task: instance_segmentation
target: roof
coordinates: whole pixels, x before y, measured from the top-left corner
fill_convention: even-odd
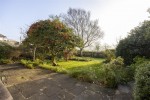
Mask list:
[[[5,37],[3,38],[7,37],[5,36],[1,34],[0,33],[0,37]]]

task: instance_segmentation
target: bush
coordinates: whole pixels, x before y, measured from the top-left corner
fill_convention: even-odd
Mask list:
[[[101,78],[100,76],[100,82],[107,87],[111,87],[112,88],[116,87],[119,83],[122,83],[120,82],[124,79],[122,79],[124,74],[123,75],[124,69],[123,71],[124,66],[123,59],[120,57],[116,57],[118,58],[114,59],[109,63],[105,64],[102,66],[102,69],[100,73]]]
[[[12,60],[8,59],[0,59],[0,64],[12,64],[14,62]]]
[[[88,73],[78,71],[74,71],[76,72],[70,73],[71,76],[76,78],[82,81],[91,82],[93,81],[88,74]]]
[[[43,62],[39,59],[36,59],[33,63],[34,66],[37,66],[41,64]]]
[[[146,62],[142,64],[137,67],[135,76],[135,80],[134,95],[134,99],[137,100],[150,100],[150,62]]]
[[[105,58],[107,56],[103,53],[105,52],[101,52],[89,51],[83,51],[82,54],[83,57],[88,57],[101,58]],[[79,56],[80,56],[80,51],[77,51],[78,52],[74,55]]]
[[[13,49],[13,47],[12,47],[6,43],[0,42],[0,59],[9,59],[10,58],[10,54]]]
[[[150,21],[145,21],[140,25],[135,28],[136,29],[131,30],[131,31],[127,38],[120,40],[119,43],[116,48],[116,56],[120,56],[124,59],[124,63],[127,65],[129,65],[133,63],[133,59],[137,56],[141,56],[141,57],[145,56],[146,58],[150,58],[150,32],[149,33],[150,27]]]
[[[138,56],[133,59],[133,64],[131,64],[131,65],[126,67],[127,76],[128,80],[127,78],[128,81],[134,80],[135,72],[136,68],[140,65],[144,63],[150,61],[147,59],[144,58],[146,57],[140,57]]]
[[[18,49],[20,48],[15,48],[10,52],[10,56],[9,54],[11,60],[15,61],[19,60],[19,58],[21,54],[21,50]]]
[[[91,59],[89,58],[77,57],[73,57],[75,58],[71,58],[70,60],[79,61],[91,61]]]
[[[29,60],[23,60],[23,59],[19,62],[22,62],[20,63],[27,67],[31,69],[34,69],[35,67],[33,62]]]
[[[105,59],[104,63],[108,63],[109,62],[115,58],[115,50],[113,49],[108,49],[103,52],[105,55],[106,61]]]

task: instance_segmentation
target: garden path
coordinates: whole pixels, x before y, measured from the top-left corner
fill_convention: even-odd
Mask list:
[[[64,74],[60,74],[53,72],[49,70],[41,69],[28,69],[18,64],[13,64],[11,65],[0,65],[0,76],[3,83],[7,88],[11,94],[14,99],[15,100],[132,100],[131,92],[131,88],[128,86],[119,86],[119,88],[117,89],[111,89],[102,87],[92,83],[82,82],[74,78],[69,77],[69,76]]]

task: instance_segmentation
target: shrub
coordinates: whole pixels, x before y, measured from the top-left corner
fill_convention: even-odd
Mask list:
[[[55,72],[57,72],[57,67],[51,66],[49,62],[44,61],[44,63],[39,65],[40,67],[46,69],[51,70]]]
[[[114,54],[115,50],[113,49],[108,49],[104,51],[105,56],[106,60],[103,62],[107,63],[114,59],[115,57],[115,52]]]
[[[76,78],[82,81],[91,82],[93,81],[90,76],[87,72],[76,70],[78,71],[75,71],[69,74],[71,75],[71,76]]]
[[[19,62],[22,62],[20,63],[27,67],[31,69],[34,69],[35,67],[33,62],[29,60],[23,60],[23,59]]]
[[[21,54],[21,50],[18,49],[20,48],[15,48],[12,50],[11,51],[9,55],[11,60],[15,61],[19,60],[19,58]]]
[[[134,95],[134,99],[137,100],[150,100],[149,96],[150,98],[150,62],[146,62],[142,64],[137,67],[135,76],[135,80]]]
[[[75,58],[71,58],[70,60],[79,61],[91,61],[91,59],[89,58],[77,57],[73,57]]]
[[[134,80],[135,72],[136,68],[140,65],[144,63],[150,61],[147,59],[144,58],[146,57],[140,57],[138,56],[133,59],[133,64],[131,64],[131,65],[126,67],[127,76],[128,80],[127,78],[128,81]]]
[[[0,59],[9,59],[10,58],[10,54],[13,49],[13,47],[12,47],[6,43],[2,42],[0,42]]]
[[[124,63],[127,65],[129,65],[133,63],[133,59],[137,56],[141,56],[141,57],[145,56],[146,58],[150,58],[150,32],[149,33],[150,27],[150,21],[144,21],[144,22],[135,28],[136,29],[131,30],[130,34],[124,39],[120,40],[119,43],[116,48],[116,56],[120,56],[124,59]]]
[[[14,62],[12,60],[8,59],[0,59],[0,64],[12,64]]]
[[[37,66],[41,64],[43,62],[39,59],[36,59],[33,63],[34,66]]]
[[[105,58],[106,56],[104,52],[100,52],[90,51],[83,51],[82,54],[83,57],[88,57],[101,58]],[[80,56],[80,51],[77,51],[78,52],[74,55],[79,56]]]
[[[119,58],[113,59],[110,63],[104,64],[102,67],[102,69],[100,73],[101,78],[100,76],[100,82],[107,87],[109,87],[113,88],[117,86],[121,81],[122,79],[122,75],[124,74],[122,74],[124,66],[123,68],[124,65],[123,60],[121,57],[117,57]]]

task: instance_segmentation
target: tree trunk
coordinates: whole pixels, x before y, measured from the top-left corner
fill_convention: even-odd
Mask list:
[[[83,48],[80,48],[80,55],[82,58],[83,54]]]
[[[56,60],[54,55],[52,55],[52,66],[57,66]]]
[[[33,54],[33,61],[35,61],[36,57],[36,51],[37,47],[34,47]]]

